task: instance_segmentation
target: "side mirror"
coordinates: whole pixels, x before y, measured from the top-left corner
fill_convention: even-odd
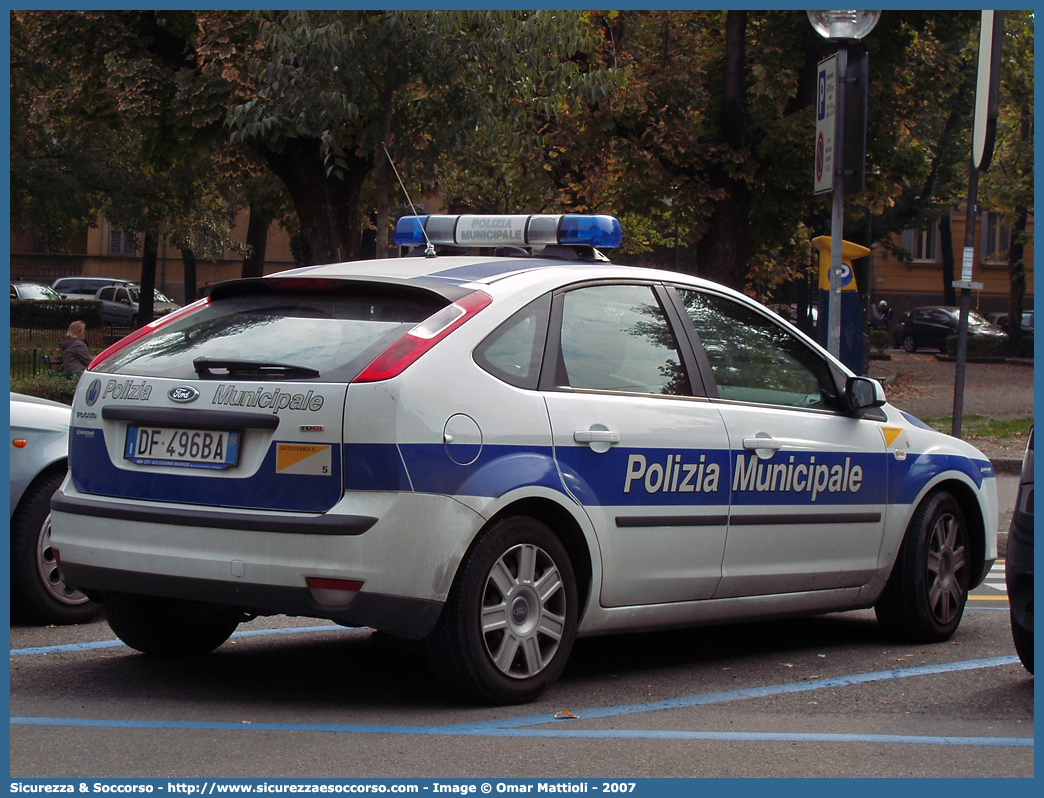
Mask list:
[[[884,390],[881,384],[876,380],[865,377],[850,377],[846,383],[846,399],[849,410],[855,412],[884,405],[886,401]]]

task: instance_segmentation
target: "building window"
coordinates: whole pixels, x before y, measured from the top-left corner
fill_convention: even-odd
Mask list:
[[[913,261],[924,261],[937,262],[941,261],[938,224],[934,222],[925,228],[918,230],[907,230],[902,233],[902,248],[910,254]]]
[[[194,253],[198,256],[204,258],[217,260],[226,258],[225,248],[221,237],[212,231],[208,230],[204,230],[195,234],[194,249]]]
[[[138,244],[136,235],[116,228],[111,228],[109,232],[108,241],[108,254],[111,256],[135,256],[138,252]]]
[[[1010,243],[1010,229],[1002,220],[999,215],[991,213],[983,213],[981,225],[981,250],[980,254],[983,261],[996,262],[1003,262],[1006,258]]]

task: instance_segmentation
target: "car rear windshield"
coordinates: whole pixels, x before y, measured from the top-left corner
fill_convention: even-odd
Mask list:
[[[124,348],[96,368],[101,372],[191,380],[198,377],[194,361],[200,358],[210,361],[277,364],[290,367],[285,374],[297,377],[305,370],[318,373],[310,378],[348,382],[356,376],[366,365],[406,331],[450,303],[436,294],[399,294],[373,289],[343,293],[290,291],[226,297],[164,327]],[[249,379],[250,369],[242,369],[243,379]],[[220,379],[236,379],[231,371]]]

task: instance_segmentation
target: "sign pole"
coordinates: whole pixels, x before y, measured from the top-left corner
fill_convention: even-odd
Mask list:
[[[967,356],[968,322],[972,288],[982,289],[982,284],[972,283],[972,272],[974,261],[974,245],[977,210],[977,188],[979,172],[987,170],[992,156],[999,97],[1000,60],[1003,37],[1003,11],[983,11],[981,21],[972,157],[970,161],[965,234],[961,279],[952,285],[961,289],[951,436],[960,438],[962,433],[963,403]]]
[[[846,119],[847,42],[840,41],[836,61],[836,79],[833,154],[831,234],[831,250],[829,276],[828,319],[828,350],[836,359],[840,357],[842,256],[844,217],[844,182]]]

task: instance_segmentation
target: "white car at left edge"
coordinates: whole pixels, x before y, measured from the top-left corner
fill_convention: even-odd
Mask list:
[[[94,620],[102,609],[79,591],[67,587],[61,575],[50,544],[50,499],[66,476],[71,407],[60,403],[12,392],[10,396],[10,501],[11,621],[38,624],[72,624]]]

